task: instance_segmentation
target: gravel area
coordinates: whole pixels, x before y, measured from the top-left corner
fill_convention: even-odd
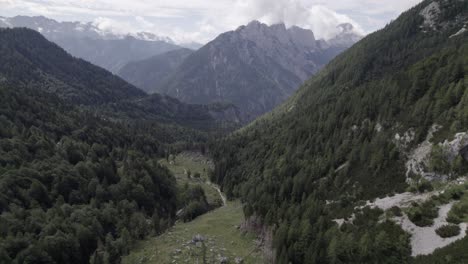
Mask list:
[[[411,240],[412,252],[412,256],[424,255],[431,254],[435,249],[444,247],[456,241],[465,237],[466,233],[467,223],[462,223],[459,225],[461,229],[460,235],[454,237],[446,238],[442,238],[435,233],[436,229],[449,223],[446,220],[447,215],[450,210],[455,202],[451,202],[451,203],[444,205],[439,208],[439,215],[434,221],[434,225],[427,227],[419,227],[410,221],[406,215],[402,217],[395,218],[402,228],[404,230],[412,235]]]

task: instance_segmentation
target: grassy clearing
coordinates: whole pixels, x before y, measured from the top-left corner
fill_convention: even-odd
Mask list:
[[[222,205],[222,201],[217,191],[212,187],[204,183],[209,180],[208,173],[212,168],[211,161],[207,158],[200,155],[200,154],[188,152],[184,152],[176,156],[174,160],[170,159],[169,161],[165,159],[161,160],[160,159],[160,163],[170,169],[175,176],[180,187],[185,184],[194,185],[201,185],[206,194],[207,200],[210,205],[218,206]],[[200,173],[200,179],[196,179],[193,177],[196,173]],[[191,179],[186,175],[189,170],[192,176]]]
[[[255,244],[256,237],[252,234],[244,233],[237,228],[244,220],[241,202],[229,202],[224,206],[198,217],[190,222],[184,223],[179,221],[170,229],[160,236],[148,238],[138,243],[128,256],[124,257],[122,263],[127,264],[155,264],[178,263],[203,263],[203,247],[201,243],[190,243],[197,234],[205,237],[205,253],[206,263],[220,263],[221,257],[226,257],[229,263],[235,263],[235,258],[242,258],[245,264],[252,264],[263,263],[262,253]],[[208,174],[211,164],[209,160],[195,153],[183,153],[175,157],[174,161],[161,160],[160,163],[168,167],[174,174],[180,187],[186,184],[194,185],[199,183],[204,189],[209,203],[220,203],[221,199],[217,191],[207,184]],[[193,176],[197,171],[202,176],[198,179],[188,178],[186,173],[189,169]]]
[[[242,205],[238,202],[230,202],[225,206],[217,209],[204,215],[199,217],[192,221],[187,223],[178,223],[167,232],[160,236],[151,238],[139,243],[131,253],[123,259],[123,263],[133,264],[137,263],[148,264],[183,263],[203,263],[202,258],[202,246],[190,243],[193,237],[199,234],[205,237],[207,263],[219,263],[220,257],[227,257],[230,263],[234,263],[235,257],[242,257],[245,264],[264,263],[260,252],[256,249],[255,242],[255,237],[251,234],[242,233],[237,227],[243,222],[243,218]]]

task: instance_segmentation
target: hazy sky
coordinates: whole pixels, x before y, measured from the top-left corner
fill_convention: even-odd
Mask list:
[[[281,22],[285,22],[287,26],[294,25],[312,29],[319,38],[327,38],[334,34],[339,23],[347,22],[352,23],[361,33],[369,33],[384,26],[402,12],[420,2],[422,0],[0,0],[0,16],[33,15],[42,15],[62,21],[80,21],[87,22],[92,21],[103,29],[119,32],[128,32],[147,31],[172,38],[178,42],[187,42],[194,41],[203,43],[212,39],[220,33],[233,29],[252,20],[256,19],[269,24]]]

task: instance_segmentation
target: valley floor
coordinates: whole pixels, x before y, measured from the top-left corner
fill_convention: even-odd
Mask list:
[[[219,263],[223,260],[233,263],[242,259],[245,264],[263,263],[262,253],[258,246],[255,235],[241,231],[240,226],[244,221],[244,217],[241,203],[237,201],[226,201],[221,191],[214,185],[206,181],[207,173],[211,161],[196,153],[183,153],[176,157],[174,161],[162,161],[175,175],[179,184],[201,184],[207,194],[210,203],[218,200],[222,206],[197,218],[190,222],[184,223],[179,221],[162,235],[150,238],[138,243],[128,256],[124,257],[122,262],[126,264],[145,263],[151,264],[180,263],[204,263],[202,258],[206,258],[206,263]],[[185,175],[189,169],[192,174],[199,171],[202,178],[196,182]]]

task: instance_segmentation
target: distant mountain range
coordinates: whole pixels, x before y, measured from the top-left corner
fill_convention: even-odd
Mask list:
[[[29,29],[0,29],[0,80],[0,85],[5,85],[13,87],[23,87],[54,95],[71,105],[78,106],[84,109],[99,109],[99,112],[113,119],[141,119],[154,120],[187,125],[193,128],[204,128],[216,126],[215,122],[238,122],[237,111],[233,106],[217,104],[204,106],[183,103],[176,99],[157,94],[148,95],[143,91],[105,70],[86,61],[73,57],[57,45],[44,38],[41,34]]]
[[[206,104],[217,102],[231,103],[237,106],[243,114],[243,118],[248,121],[274,108],[291,95],[302,83],[313,75],[339,53],[352,45],[362,37],[354,32],[352,25],[348,24],[340,25],[341,33],[328,41],[316,39],[312,31],[296,27],[286,28],[284,24],[279,24],[268,26],[257,21],[253,21],[246,26],[241,26],[237,30],[224,33],[195,52],[187,56],[188,52],[183,53],[187,58],[177,65],[181,60],[180,56],[172,66],[177,66],[170,74],[167,64],[168,58],[177,55],[172,52],[157,56],[142,62],[132,63],[119,72],[120,76],[148,92],[157,92],[167,94],[188,103]]]
[[[56,43],[72,55],[83,59],[117,74],[127,81],[149,93],[159,93],[169,95],[187,103],[233,105],[240,109],[241,119],[247,122],[264,113],[268,112],[287,98],[306,80],[314,74],[338,54],[352,45],[362,37],[354,32],[353,25],[347,24],[339,25],[340,33],[330,40],[316,39],[312,31],[296,27],[286,28],[283,23],[270,26],[254,21],[233,31],[226,32],[196,51],[181,48],[169,38],[146,32],[131,34],[117,34],[100,28],[97,24],[77,22],[60,22],[41,16],[37,17],[17,16],[10,18],[0,17],[0,27],[25,27],[38,31],[49,40]],[[197,48],[197,44],[193,42],[190,46]]]
[[[74,56],[85,59],[92,63],[115,73],[122,67],[131,61],[146,59],[152,56],[172,50],[182,48],[173,42],[170,38],[160,36],[147,32],[141,32],[133,34],[118,34],[108,31],[100,29],[97,25],[91,22],[87,23],[77,22],[60,22],[41,16],[36,17],[20,16],[10,18],[0,17],[0,27],[26,27],[37,31],[44,35],[47,39],[59,45]],[[190,47],[196,47],[196,44],[191,44]]]

